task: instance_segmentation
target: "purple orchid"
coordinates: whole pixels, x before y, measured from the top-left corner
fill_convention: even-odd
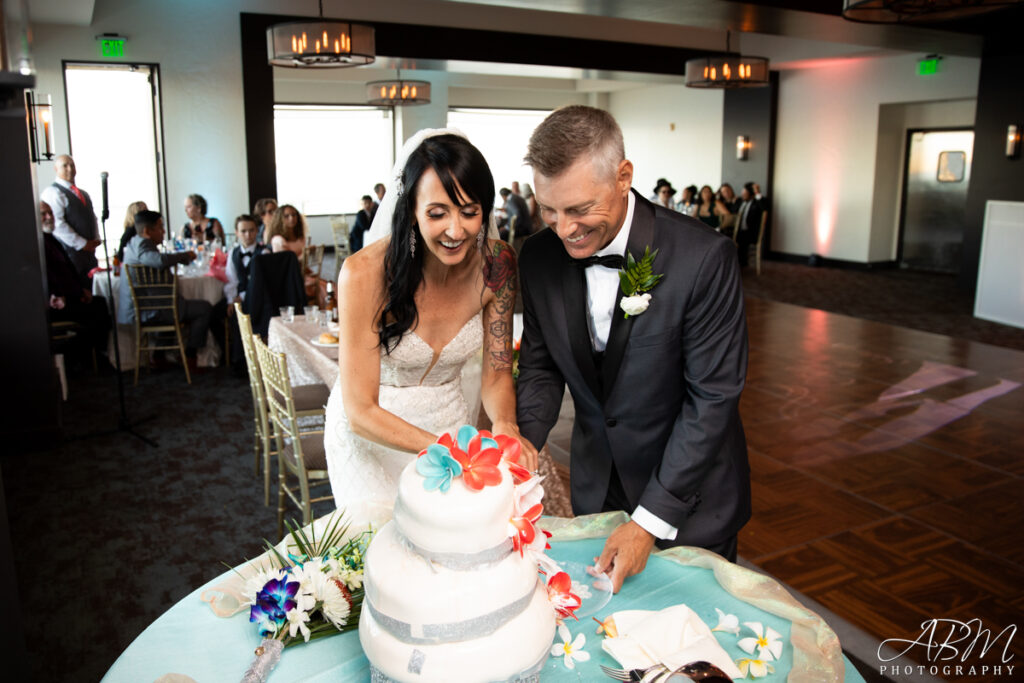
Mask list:
[[[275,578],[268,581],[257,595],[255,601],[250,610],[250,622],[258,623],[260,635],[265,637],[275,635],[287,620],[286,613],[297,606],[296,595],[300,587],[299,581],[289,581],[287,575],[279,579]]]

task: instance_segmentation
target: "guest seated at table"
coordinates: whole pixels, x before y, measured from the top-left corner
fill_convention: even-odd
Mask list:
[[[694,184],[683,188],[680,201],[677,205],[676,210],[689,216],[694,216],[697,209],[697,201],[698,189]]]
[[[227,282],[224,287],[226,314],[229,318],[234,316],[234,303],[244,303],[253,259],[256,255],[266,252],[266,248],[258,240],[257,217],[243,213],[235,219],[235,234],[237,243],[229,254],[226,270]],[[245,372],[245,361],[238,334],[237,325],[233,324],[229,326],[231,338],[230,342],[234,367]]]
[[[50,205],[44,201],[40,203],[47,282],[47,289],[51,322],[72,321],[84,328],[82,350],[92,348],[95,352],[98,371],[108,373],[112,369],[104,354],[111,325],[107,302],[103,297],[93,296],[90,290],[82,287],[82,281],[74,265],[61,244],[52,233],[56,222]],[[83,360],[82,356],[78,356],[73,360]]]
[[[130,287],[127,280],[129,265],[140,265],[164,269],[180,264],[191,263],[196,257],[195,251],[161,254],[155,247],[164,240],[164,222],[160,213],[146,210],[135,215],[136,234],[125,248],[117,315],[119,324],[134,324],[135,319]],[[212,307],[208,301],[185,299],[179,293],[178,308],[179,321],[190,323],[186,347],[186,357],[191,371],[197,371],[196,352],[205,345],[210,323]],[[172,322],[163,319],[164,313],[151,311],[143,313],[143,322]]]
[[[134,222],[135,215],[140,211],[149,209],[144,201],[135,201],[130,204],[127,209],[124,221],[124,228],[116,254],[116,258],[119,263],[123,261],[123,256],[124,250],[130,240],[136,233]]]
[[[307,227],[305,219],[302,215],[294,206],[286,204],[278,208],[272,217],[267,236],[272,253],[287,250],[294,252],[301,262],[306,243]]]
[[[676,192],[669,181],[665,179],[659,179],[654,190],[655,199],[654,204],[668,209],[675,210],[675,201],[672,199]]]
[[[695,216],[700,220],[709,226],[718,229],[720,228],[723,217],[731,215],[725,205],[719,200],[715,196],[713,189],[708,185],[701,186],[697,210]]]
[[[270,198],[262,198],[257,200],[254,206],[252,215],[256,217],[258,221],[258,231],[257,238],[260,243],[264,243],[267,230],[274,214],[278,207],[276,199]]]
[[[197,243],[211,242],[218,238],[223,245],[225,237],[223,227],[217,218],[211,218],[206,215],[208,206],[205,198],[198,194],[190,194],[185,199],[184,206],[185,212],[189,219],[182,228],[181,237],[185,239],[195,239]]]
[[[741,200],[737,198],[736,194],[730,183],[723,183],[716,194],[716,198],[721,201],[729,212],[735,214],[739,207]]]
[[[504,202],[504,217],[498,221],[499,233],[502,239],[507,239],[511,228],[514,226],[514,237],[519,235],[521,230],[530,231],[530,220],[529,209],[524,199],[509,188],[503,188],[498,191]]]

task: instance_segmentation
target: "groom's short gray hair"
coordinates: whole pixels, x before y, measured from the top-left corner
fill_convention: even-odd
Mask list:
[[[531,136],[524,161],[542,176],[550,178],[558,176],[585,155],[590,157],[598,173],[611,179],[615,178],[620,162],[625,159],[623,136],[620,127],[612,116],[604,110],[582,105],[570,105],[555,110],[537,127]]]

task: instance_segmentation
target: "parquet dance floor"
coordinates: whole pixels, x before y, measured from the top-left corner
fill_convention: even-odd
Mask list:
[[[1024,626],[1024,506],[1020,501],[1024,454],[1024,352],[748,297],[750,356],[748,378],[741,405],[752,470],[753,518],[740,533],[739,554],[880,640],[918,637],[927,619],[982,620],[995,636],[1011,625]],[[1017,668],[1011,678],[1024,674],[1024,633],[1008,639]],[[974,650],[969,663],[1000,664],[1007,639],[1006,634],[981,661]],[[926,663],[924,648],[914,648],[913,658]]]

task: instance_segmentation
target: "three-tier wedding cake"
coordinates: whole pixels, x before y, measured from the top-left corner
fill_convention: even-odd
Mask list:
[[[539,480],[517,464],[519,447],[516,441],[463,426],[455,439],[446,434],[405,468],[400,477],[393,518],[376,533],[365,557],[365,597],[359,628],[361,645],[370,662],[373,681],[535,681],[551,647],[558,615],[567,615],[579,602],[577,597],[550,593],[539,571],[535,551],[546,548],[546,537],[534,525],[541,513]]]

